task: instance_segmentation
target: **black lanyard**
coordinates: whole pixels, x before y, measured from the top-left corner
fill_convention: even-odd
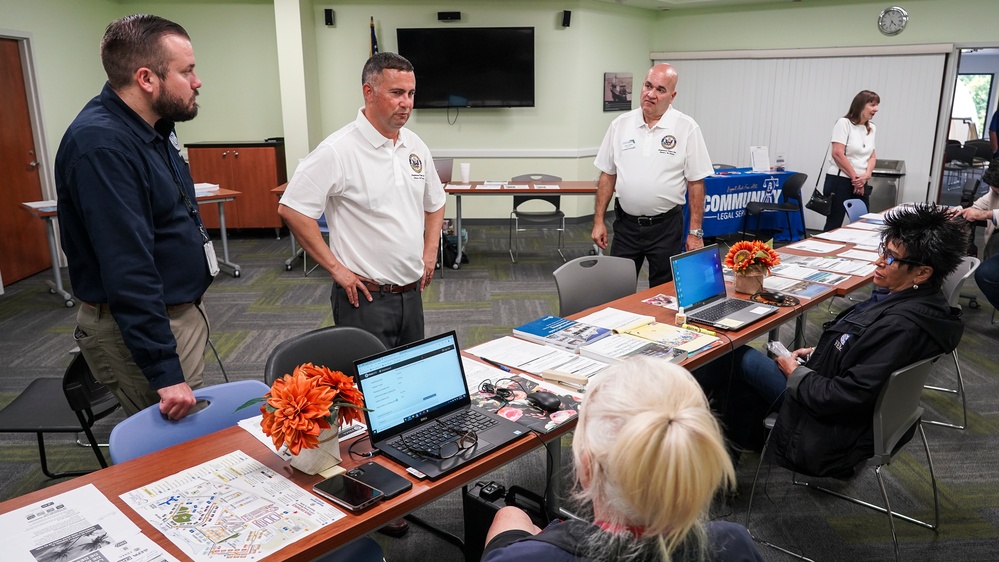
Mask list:
[[[177,189],[189,215],[193,219],[201,234],[204,242],[209,242],[210,238],[201,220],[197,209],[182,187],[181,180],[181,173],[177,166],[176,159],[170,151],[170,147],[169,136],[160,134],[163,143],[165,156]],[[163,121],[157,123],[157,132],[159,132],[159,126]]]

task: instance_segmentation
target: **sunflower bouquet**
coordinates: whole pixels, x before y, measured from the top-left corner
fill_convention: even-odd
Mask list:
[[[305,363],[295,368],[293,372],[274,381],[269,392],[261,398],[250,401],[242,407],[261,402],[260,410],[263,415],[261,427],[265,434],[271,438],[276,449],[284,449],[293,455],[298,455],[302,450],[319,447],[321,431],[341,426],[362,419],[361,411],[365,409],[363,395],[350,377],[339,371],[332,371],[326,367]]]
[[[755,240],[737,242],[731,247],[724,260],[725,265],[738,274],[751,274],[756,272],[769,274],[770,268],[780,263],[780,257],[773,249],[763,242]]]

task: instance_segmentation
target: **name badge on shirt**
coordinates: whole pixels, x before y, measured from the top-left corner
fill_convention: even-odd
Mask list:
[[[204,252],[211,277],[216,277],[220,270],[217,257],[214,249],[213,242],[209,240],[204,243]]]
[[[621,150],[624,151],[634,149],[638,146],[634,139],[630,139],[622,142]]]

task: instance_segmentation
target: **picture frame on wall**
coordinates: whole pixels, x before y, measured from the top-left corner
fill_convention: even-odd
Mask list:
[[[614,72],[608,72],[604,74],[604,85],[603,108],[603,112],[618,111],[626,111],[632,109],[633,73]]]

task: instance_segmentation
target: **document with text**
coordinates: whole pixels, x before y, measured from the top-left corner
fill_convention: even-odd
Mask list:
[[[76,561],[85,562],[179,562],[142,532],[134,523],[91,483],[79,488],[53,496],[16,510],[0,515],[0,546],[5,561],[18,562]]]

